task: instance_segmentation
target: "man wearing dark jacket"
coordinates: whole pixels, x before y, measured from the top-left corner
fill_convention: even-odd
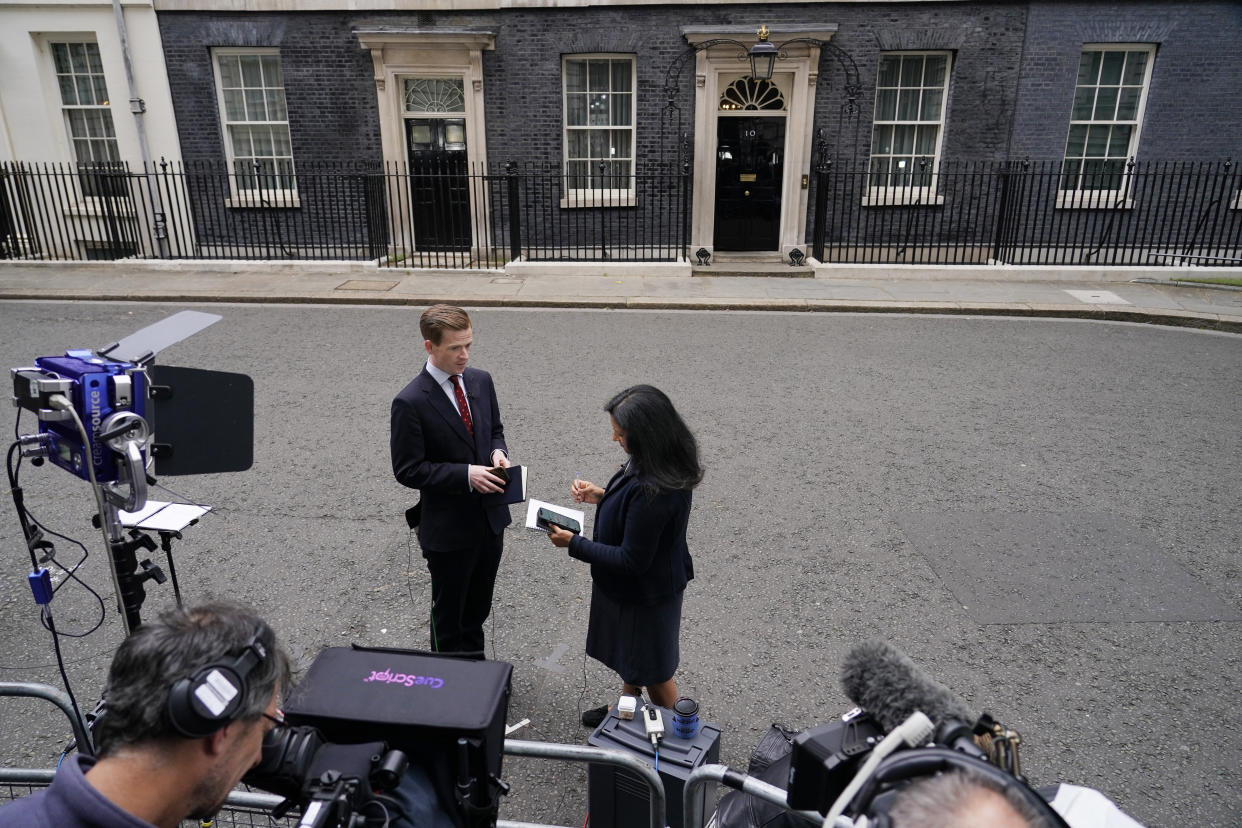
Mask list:
[[[420,491],[420,502],[407,512],[407,522],[418,529],[419,542],[430,573],[432,585],[431,648],[439,652],[484,650],[483,624],[490,613],[494,582],[500,561],[504,528],[511,522],[508,506],[486,495],[502,492],[504,482],[488,469],[510,467],[494,384],[488,372],[466,367],[473,342],[471,320],[462,308],[436,304],[423,313],[419,324],[428,358],[424,369],[392,400],[390,445],[393,469],[397,482]]]
[[[288,686],[289,662],[268,624],[246,610],[229,604],[209,604],[185,610],[172,610],[137,628],[119,647],[111,665],[104,697],[106,709],[94,728],[97,757],[74,753],[63,760],[49,788],[0,808],[0,828],[175,828],[185,819],[207,819],[216,813],[239,780],[261,758],[263,737],[278,718],[277,695]]]

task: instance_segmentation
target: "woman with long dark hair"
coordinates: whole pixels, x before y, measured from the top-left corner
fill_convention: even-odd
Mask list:
[[[637,385],[620,392],[604,406],[610,417],[614,439],[630,457],[604,488],[583,480],[574,480],[571,493],[575,502],[598,504],[593,541],[554,526],[548,533],[554,545],[567,549],[571,557],[590,563],[593,585],[586,653],[620,674],[624,694],[639,696],[645,687],[652,703],[670,708],[678,697],[674,675],[679,662],[679,630],[683,592],[694,571],[685,536],[694,490],[702,478],[697,442],[665,393],[650,385]],[[582,724],[593,727],[601,722],[609,709],[605,706],[582,713]]]

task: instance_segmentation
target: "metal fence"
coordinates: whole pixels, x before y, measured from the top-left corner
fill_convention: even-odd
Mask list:
[[[363,260],[385,266],[427,268],[499,268],[509,261],[675,261],[688,259],[691,178],[688,163],[653,164],[616,174],[614,167],[568,176],[556,163],[473,167],[443,157],[399,163],[298,164],[293,172],[232,168],[220,164],[163,162],[140,170],[124,164],[0,163],[0,258],[32,260],[119,259]],[[1087,173],[1052,162],[983,163],[916,159],[876,174],[867,163],[820,161],[812,174],[809,253],[819,261],[845,263],[1155,265],[1242,264],[1242,172],[1232,162],[1113,162]]]
[[[666,828],[667,797],[661,776],[641,758],[625,751],[585,746],[506,739],[503,750],[506,755],[613,767],[626,775],[636,795],[644,796],[648,805],[649,820],[643,824],[650,828]],[[214,819],[215,828],[293,828],[304,823],[297,808],[290,815],[277,820],[270,813],[283,802],[283,797],[262,793],[235,790],[229,794],[224,805]],[[49,786],[55,775],[55,769],[28,769],[0,768],[0,804],[35,793]],[[500,819],[496,822],[497,828],[565,828],[558,826]]]
[[[666,823],[667,797],[661,775],[643,759],[629,752],[596,747],[509,739],[505,739],[503,749],[504,755],[609,766],[626,775],[636,789],[644,791],[648,806],[649,828],[664,828]],[[278,820],[269,816],[284,798],[266,793],[233,790],[213,823],[220,828],[239,828],[262,825],[294,827],[303,823],[296,815]],[[39,698],[54,705],[68,718],[77,750],[86,755],[94,755],[94,747],[89,730],[76,704],[67,693],[45,684],[25,682],[0,682],[0,697]],[[0,804],[34,793],[52,784],[56,769],[25,769],[0,767]],[[499,820],[497,828],[555,828],[559,827]]]
[[[1089,176],[1055,162],[980,163],[946,161],[935,167],[928,159],[913,159],[908,169],[873,172],[868,165],[825,161],[816,169],[811,254],[820,261],[857,263],[1147,265],[1242,264],[1242,174],[1232,162],[1118,162],[1100,166]]]
[[[370,260],[386,266],[441,268],[495,268],[519,257],[529,261],[674,261],[687,247],[689,182],[687,169],[670,165],[640,168],[625,176],[600,173],[572,178],[550,165],[471,167],[443,158],[401,163],[298,164],[292,173],[228,167],[217,164],[164,162],[138,170],[125,163],[98,165],[11,162],[0,164],[0,258],[63,260],[139,258],[272,260]]]

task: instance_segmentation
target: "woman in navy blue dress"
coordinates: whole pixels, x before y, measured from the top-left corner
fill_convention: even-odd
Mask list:
[[[696,440],[665,393],[649,385],[638,385],[620,392],[606,404],[615,440],[630,457],[604,488],[583,480],[574,480],[571,493],[575,502],[598,504],[593,541],[554,526],[548,535],[556,546],[567,549],[570,556],[590,564],[593,583],[586,653],[620,674],[623,693],[639,697],[644,688],[653,704],[670,708],[678,697],[674,675],[679,662],[679,631],[683,591],[694,572],[685,537],[694,489],[703,477]],[[583,712],[583,725],[596,726],[607,713],[607,706]]]

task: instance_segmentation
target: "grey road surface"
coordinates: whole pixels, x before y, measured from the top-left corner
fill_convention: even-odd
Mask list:
[[[838,685],[840,660],[856,642],[877,636],[895,644],[967,701],[1023,733],[1023,765],[1035,784],[1067,781],[1099,788],[1146,825],[1237,826],[1242,809],[1242,736],[1238,717],[1242,583],[1238,559],[1242,489],[1242,339],[1235,335],[1086,321],[822,314],[479,310],[473,362],[495,376],[513,460],[531,467],[530,496],[565,503],[575,474],[603,484],[622,458],[600,406],[614,391],[646,381],[667,390],[699,437],[708,476],[696,494],[689,535],[697,576],[686,593],[679,685],[724,732],[721,760],[739,769],[771,721],[802,728],[829,721],[852,706]],[[224,315],[223,321],[161,354],[164,364],[246,372],[256,383],[255,462],[249,473],[162,479],[180,494],[216,508],[175,547],[178,574],[186,597],[226,596],[254,603],[284,636],[301,669],[330,644],[426,646],[427,575],[401,515],[414,498],[392,480],[388,456],[388,402],[424,362],[415,308],[194,305]],[[588,571],[536,533],[514,526],[507,535],[489,649],[515,667],[509,722],[530,719],[522,738],[581,744],[578,710],[610,700],[618,680],[582,654],[590,586]],[[92,555],[79,574],[109,606],[100,630],[62,644],[78,700],[91,705],[121,632],[87,487],[64,471],[22,464],[29,508],[49,525],[86,543]],[[103,345],[183,308],[153,304],[0,302],[0,368],[69,349]],[[0,508],[0,680],[59,682],[50,643],[24,581],[29,565],[9,502]],[[578,825],[588,809],[583,769],[531,759],[509,759],[505,770],[515,789],[500,811],[506,819]],[[39,703],[0,698],[0,761],[11,766],[52,767],[67,737],[64,722]],[[99,605],[81,585],[67,582],[53,604],[61,630],[83,632],[99,618]],[[173,603],[168,586],[153,589],[143,616]],[[81,553],[57,540],[57,560],[70,563]]]

